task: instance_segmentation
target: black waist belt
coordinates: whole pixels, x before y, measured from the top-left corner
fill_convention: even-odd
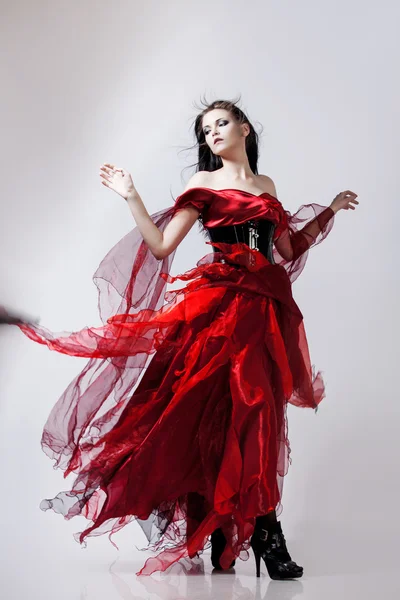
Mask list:
[[[254,250],[259,251],[267,258],[270,263],[275,264],[273,257],[273,238],[276,225],[270,221],[263,219],[258,220],[249,220],[241,224],[206,228],[211,241],[231,244],[238,243],[244,243]],[[220,251],[214,247],[214,252]]]

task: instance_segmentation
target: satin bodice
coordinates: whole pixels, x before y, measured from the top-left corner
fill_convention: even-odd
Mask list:
[[[188,190],[176,199],[175,211],[189,204],[196,207],[201,212],[203,225],[208,238],[213,242],[236,243],[241,242],[261,252],[271,263],[275,264],[273,257],[273,241],[287,225],[286,215],[282,205],[277,198],[266,192],[258,195],[242,190],[232,189],[216,190],[200,187],[196,187]],[[216,253],[217,248],[213,248]]]
[[[212,227],[205,227],[209,238],[213,242],[220,242],[233,244],[236,243],[245,243],[251,248],[258,250],[267,258],[270,263],[275,264],[273,256],[273,241],[276,224],[271,221],[264,219],[257,219],[255,220],[249,220],[241,224],[237,225],[216,226]],[[214,247],[214,252],[219,250]]]

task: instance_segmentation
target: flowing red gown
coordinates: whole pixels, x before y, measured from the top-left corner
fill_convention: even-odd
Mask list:
[[[111,535],[135,519],[142,528],[155,555],[147,560],[138,575],[164,570],[183,557],[192,558],[210,547],[210,533],[221,526],[228,542],[219,563],[227,569],[234,557],[246,559],[256,517],[274,509],[280,514],[283,480],[291,461],[286,412],[288,404],[316,409],[325,395],[323,379],[311,365],[302,315],[292,296],[291,285],[304,267],[309,248],[321,242],[333,227],[333,209],[315,204],[303,205],[293,216],[269,193],[258,195],[234,189],[218,190],[194,188],[181,194],[172,206],[150,216],[162,232],[177,210],[189,205],[199,208],[205,228],[244,223],[251,219],[267,219],[275,225],[274,239],[289,234],[294,252],[292,261],[285,261],[274,248],[274,263],[244,243],[210,245],[210,251],[188,272],[172,278],[170,271],[175,252],[161,260],[154,259],[136,226],[105,256],[93,278],[99,290],[99,311],[104,325],[70,333],[55,334],[38,325],[18,324],[25,335],[57,352],[91,359],[56,402],[43,431],[42,448],[65,474],[76,475],[71,489],[41,503],[42,510],[52,509],[68,519],[83,514],[91,523],[75,537],[82,544],[87,536]],[[183,287],[166,292],[167,282],[184,281]]]

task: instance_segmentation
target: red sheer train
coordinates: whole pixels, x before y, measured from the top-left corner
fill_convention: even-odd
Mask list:
[[[181,558],[201,554],[210,545],[209,537],[214,528],[222,527],[228,542],[219,563],[226,569],[235,557],[246,559],[256,516],[274,509],[281,514],[283,481],[291,461],[287,424],[287,404],[316,409],[325,395],[323,379],[311,364],[301,312],[292,297],[291,284],[304,268],[309,248],[320,243],[330,232],[335,217],[332,209],[315,204],[304,205],[292,216],[275,197],[265,193],[258,196],[243,191],[194,188],[177,197],[174,205],[151,216],[162,232],[177,210],[189,204],[200,209],[205,227],[245,223],[248,219],[265,218],[276,224],[275,237],[290,235],[294,258],[287,262],[274,250],[275,265],[245,244],[215,244],[188,272],[172,277],[170,273],[175,252],[162,260],[154,259],[136,226],[106,255],[93,277],[99,292],[99,310],[103,325],[57,335],[38,325],[18,324],[25,335],[53,350],[70,355],[89,357],[88,363],[66,389],[51,412],[43,432],[42,448],[66,476],[74,472],[73,488],[41,503],[42,510],[52,509],[68,519],[81,514],[91,521],[88,527],[76,537],[81,544],[89,536],[114,533],[135,519],[148,537],[148,548],[159,553],[147,560],[139,575],[164,570]],[[182,288],[166,292],[167,283],[182,281]]]

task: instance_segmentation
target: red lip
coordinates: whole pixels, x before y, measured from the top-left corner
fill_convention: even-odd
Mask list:
[[[221,138],[217,138],[214,140],[214,144],[215,144],[219,141],[223,141],[223,139]]]

